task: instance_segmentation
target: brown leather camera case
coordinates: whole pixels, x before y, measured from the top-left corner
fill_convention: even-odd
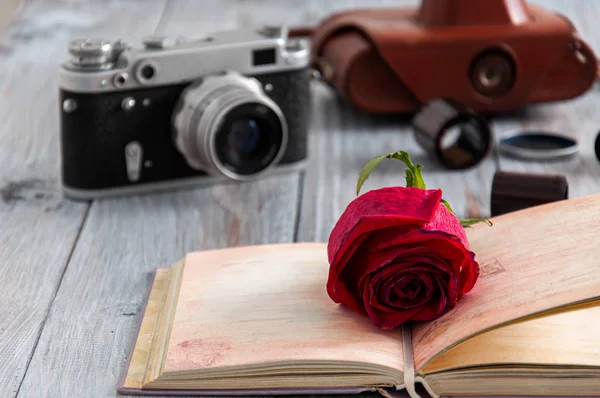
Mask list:
[[[435,98],[450,98],[480,112],[487,113],[517,109],[531,103],[565,100],[579,96],[591,87],[597,75],[597,60],[591,48],[580,38],[571,22],[564,16],[535,5],[527,5],[524,0],[423,0],[419,8],[376,8],[347,11],[335,14],[322,21],[312,33],[312,54],[315,65],[325,80],[356,106],[368,112],[379,113],[413,112],[423,104]]]

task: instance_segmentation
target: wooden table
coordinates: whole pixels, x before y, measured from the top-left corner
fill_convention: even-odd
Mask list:
[[[418,148],[405,119],[375,117],[353,110],[320,83],[314,83],[314,109],[311,126],[309,163],[305,172],[276,176],[242,184],[226,184],[143,196],[76,202],[62,198],[59,182],[58,66],[67,56],[66,45],[72,38],[88,36],[139,40],[147,34],[183,35],[271,22],[312,23],[337,9],[373,3],[367,0],[293,0],[183,1],[150,0],[124,1],[108,0],[100,2],[26,1],[0,37],[0,323],[0,396],[5,397],[87,397],[114,396],[118,379],[123,369],[153,268],[170,265],[190,251],[239,245],[299,241],[326,241],[333,224],[354,196],[358,172],[369,159],[392,150],[405,149],[424,165],[428,187],[439,188],[461,217],[488,217],[492,177],[497,169],[567,174],[572,198],[600,191],[600,165],[594,156],[593,143],[600,126],[598,88],[573,101],[535,106],[492,122],[497,138],[517,127],[546,128],[578,138],[582,151],[576,159],[550,163],[523,163],[493,154],[475,168],[462,172],[449,172],[440,168]],[[567,15],[595,50],[600,51],[600,3],[589,1],[545,1],[538,2]],[[364,189],[404,183],[403,168],[399,162],[387,161],[369,179]],[[377,4],[397,4],[403,1],[389,0]]]

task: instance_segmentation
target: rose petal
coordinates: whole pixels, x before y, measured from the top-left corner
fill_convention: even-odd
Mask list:
[[[413,308],[424,304],[431,296],[434,291],[435,282],[429,274],[432,273],[441,273],[436,269],[428,266],[420,267],[414,267],[404,270],[395,267],[396,264],[392,264],[384,269],[379,271],[370,278],[368,278],[374,296],[369,303],[374,306],[383,311],[390,312],[391,309],[399,310]],[[411,297],[406,286],[412,283],[419,287],[413,292],[419,295]]]
[[[371,191],[360,196],[350,203],[332,231],[328,245],[329,274],[327,284],[327,292],[335,302],[344,303],[354,310],[365,313],[378,325],[385,328],[395,327],[408,320],[428,320],[436,318],[449,308],[455,306],[460,296],[473,288],[479,276],[479,265],[470,249],[465,231],[456,217],[441,204],[441,191],[399,187],[393,187]]]
[[[449,274],[446,283],[447,292],[448,300],[447,304],[449,307],[453,307],[457,304],[458,300],[458,276],[451,274]]]
[[[393,287],[398,283],[400,283],[405,278],[404,273],[397,275],[399,274],[392,275],[382,279],[378,282],[375,282],[369,278],[370,284],[370,298],[368,304],[384,312],[395,312],[399,310],[390,304],[390,299]],[[382,283],[384,287],[382,290]]]
[[[402,246],[393,247],[377,252],[367,253],[360,251],[356,257],[358,263],[360,263],[360,270],[357,266],[357,274],[364,274],[374,272],[392,262],[404,264],[405,268],[410,267],[418,262],[425,262],[447,273],[454,272],[454,268],[447,259],[440,257],[438,252],[432,248],[426,243],[414,243],[420,246]],[[461,261],[456,268],[456,274],[460,269]],[[431,242],[430,246],[437,246],[437,242]]]
[[[386,277],[381,279],[377,282],[373,282],[373,291],[376,292],[378,300],[385,304],[385,308],[395,308],[391,301],[393,297],[395,287],[399,284],[403,284],[403,280],[407,277],[403,274],[400,275],[396,274],[394,275],[390,275]]]
[[[429,276],[425,274],[411,277],[417,287],[416,291],[407,288],[406,283],[395,285],[392,299],[390,300],[390,304],[396,308],[405,309],[413,308],[421,306],[428,301],[432,293],[431,284],[431,280]]]
[[[480,272],[480,267],[478,263],[474,259],[474,253],[470,252],[469,251],[470,257],[463,262],[459,276],[459,284],[460,288],[459,292],[461,295],[469,292],[474,286],[479,276]]]
[[[366,274],[361,282],[364,283],[364,279],[369,275],[372,279],[372,283],[374,284],[378,283],[381,279],[390,277],[404,275],[403,271],[409,272],[415,274],[435,272],[443,272],[438,269],[431,267],[426,264],[422,264],[415,259],[421,259],[421,257],[416,257],[413,261],[413,257],[409,257],[400,261],[395,261],[369,274]],[[417,264],[416,266],[412,266],[412,264]]]
[[[420,308],[416,308],[403,311],[402,310],[389,313],[381,311],[374,307],[366,305],[365,309],[372,322],[378,327],[385,329],[390,329],[395,328],[404,323],[412,318],[414,314],[420,311]],[[365,285],[364,291],[362,296],[365,303],[370,302],[371,291],[370,286],[367,282]]]
[[[464,227],[463,228],[456,216],[449,211],[445,206],[441,205],[436,209],[434,216],[430,221],[430,222],[422,226],[421,230],[432,231],[442,231],[454,236],[459,239],[466,249],[469,250],[470,248]]]
[[[336,268],[346,266],[339,259],[343,256],[349,256],[347,252],[357,248],[352,243],[362,235],[371,231],[392,226],[409,225],[419,228],[424,224],[429,222],[436,212],[442,196],[441,190],[425,190],[416,188],[390,187],[370,191],[358,197],[351,202],[338,220],[331,233],[328,242],[328,257],[329,263]]]
[[[422,307],[420,311],[413,316],[412,320],[417,321],[425,321],[432,320],[438,318],[442,314],[446,307],[447,299],[446,293],[444,288],[438,285],[437,290],[435,288],[436,294],[432,296],[429,302]]]
[[[457,237],[442,231],[437,231],[417,230],[402,234],[398,233],[395,227],[384,230],[373,232],[369,238],[364,243],[363,247],[370,252],[380,252],[392,248],[408,248],[419,247],[424,245],[438,251],[437,245],[443,244],[447,247],[448,253],[445,257],[462,261],[465,257],[466,253],[470,253]]]
[[[333,301],[337,303],[343,302],[353,309],[361,308],[359,301],[339,279],[340,274],[344,269],[333,264],[331,264],[326,287],[328,294]],[[353,243],[353,247],[344,258],[344,264],[350,257],[355,248],[359,246],[369,235],[365,235],[358,239]]]
[[[391,256],[396,256],[400,253],[413,254],[420,252],[424,254],[429,250],[441,259],[445,259],[446,263],[434,263],[439,265],[451,263],[455,274],[459,275],[460,293],[464,294],[471,290],[477,281],[479,274],[479,265],[474,258],[474,253],[466,249],[460,240],[452,235],[437,231],[415,231],[399,236],[386,231],[377,231],[369,238],[369,242],[374,242],[377,239],[382,238],[377,245],[371,243],[369,248],[370,254],[361,249],[362,263],[368,268],[363,272],[371,272],[381,260]]]

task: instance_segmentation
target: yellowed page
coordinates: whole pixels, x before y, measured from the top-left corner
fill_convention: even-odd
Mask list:
[[[336,304],[327,296],[325,286],[328,273],[328,266],[325,243],[308,243],[259,246],[193,253],[186,256],[180,291],[169,342],[163,373],[283,361],[355,361],[390,367],[402,371],[402,338],[400,330],[383,331],[375,327],[367,318]]]
[[[156,272],[146,306],[143,318],[135,344],[132,356],[123,386],[125,388],[129,388],[138,389],[142,387],[150,357],[151,348],[157,325],[158,317],[163,305],[169,269],[158,269]]]
[[[505,215],[494,219],[494,227],[478,224],[468,231],[468,238],[482,269],[482,275],[473,290],[465,296],[455,309],[435,321],[414,325],[413,342],[416,368],[420,369],[427,361],[451,346],[476,333],[509,321],[570,303],[593,299],[600,296],[600,194],[581,198],[558,202]]]
[[[445,353],[431,362],[423,369],[424,374],[458,368],[506,364],[559,366],[563,367],[572,366],[582,367],[591,366],[600,368],[600,301],[580,307],[547,316],[543,316],[500,327],[471,338],[450,349]]]

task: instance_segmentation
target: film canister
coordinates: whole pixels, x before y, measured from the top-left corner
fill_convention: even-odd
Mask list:
[[[491,216],[494,217],[507,213],[557,201],[568,199],[568,183],[566,177],[562,175],[542,175],[501,171],[497,171],[494,176],[492,185],[491,200]]]
[[[434,99],[423,106],[414,117],[411,122],[417,143],[430,154],[434,155],[443,166],[448,169],[466,169],[472,167],[478,163],[486,156],[490,149],[492,140],[492,134],[489,124],[486,119],[458,102],[447,99]]]

